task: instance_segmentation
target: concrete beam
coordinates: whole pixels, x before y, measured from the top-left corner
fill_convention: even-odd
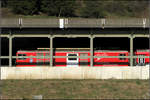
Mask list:
[[[63,35],[53,35],[53,37],[63,37],[72,38],[85,37],[89,37],[89,35],[78,35],[70,34],[67,34]]]
[[[124,34],[99,34],[97,35],[93,35],[94,38],[99,37],[129,37],[131,35],[126,34],[122,35]]]
[[[0,34],[0,38],[1,36],[2,38],[5,37],[9,38],[9,35],[6,35]]]
[[[98,35],[93,35],[93,38],[98,37],[130,37],[130,35],[128,34],[96,34]],[[13,34],[12,37],[49,37],[49,34],[39,34],[41,35],[33,34]],[[54,34],[53,37],[65,37],[70,38],[85,37],[89,37],[89,35],[82,35],[78,34],[78,35],[71,34],[59,35],[61,34],[58,35]],[[134,34],[133,37],[148,37],[149,38],[150,37],[149,34]],[[9,39],[9,34],[0,34],[0,37],[8,37]]]
[[[49,35],[50,34],[39,34],[41,35],[33,34],[15,34],[11,36],[14,37],[47,37],[48,39]]]
[[[0,56],[0,59],[9,59],[9,56]]]
[[[138,37],[142,37],[149,38],[150,36],[150,35],[146,34],[134,34],[133,36],[134,38]]]
[[[0,23],[0,27],[7,28],[39,28],[105,28],[130,28],[128,27],[135,28],[148,28],[149,26],[149,19],[145,18],[140,18],[124,19],[94,19],[74,18],[65,19],[61,18],[61,19],[56,18],[40,19],[42,18],[37,19],[27,18],[12,18],[14,19],[8,18],[3,18],[2,21],[2,23]],[[61,23],[61,22],[58,21],[62,19],[63,24],[62,22],[63,27],[60,27]]]

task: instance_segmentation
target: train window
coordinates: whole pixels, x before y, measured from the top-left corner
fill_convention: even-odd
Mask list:
[[[43,56],[43,53],[37,53],[37,56]]]
[[[86,58],[83,56],[86,56],[87,58],[88,54],[89,53],[80,53],[81,58],[80,56],[80,58],[82,59]]]
[[[46,58],[49,58],[50,56],[50,54],[49,53],[45,53]]]
[[[23,56],[26,56],[26,54],[23,54]]]
[[[88,53],[81,53],[80,56],[88,56]]]
[[[124,54],[119,54],[119,56],[127,56]],[[126,58],[118,58],[121,60],[126,60]]]
[[[49,53],[45,53],[45,56],[50,56],[50,54]]]
[[[42,59],[44,57],[43,53],[37,53],[37,59]]]
[[[18,56],[22,56],[22,54],[18,54]]]
[[[77,56],[77,54],[68,54],[68,56]],[[68,58],[68,60],[77,60],[77,58]]]
[[[20,60],[24,60],[27,59],[22,56],[26,56],[26,54],[18,54],[18,56],[22,57],[17,59]]]

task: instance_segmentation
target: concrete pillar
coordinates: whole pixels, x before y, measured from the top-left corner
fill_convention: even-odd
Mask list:
[[[90,37],[90,66],[93,67],[93,39],[94,39],[92,35]]]
[[[10,34],[9,39],[9,67],[13,66],[12,65],[12,36]]]
[[[1,38],[3,37],[0,37],[0,57],[1,55],[1,49],[2,51],[1,46]],[[1,0],[0,1],[0,19],[1,19],[1,13],[2,15],[1,10]],[[2,34],[1,31],[1,26],[0,29],[0,36]],[[0,60],[0,68],[1,66],[1,58]],[[1,20],[0,20],[0,24],[1,24]]]
[[[130,37],[130,66],[133,66],[133,39],[134,39],[132,35]]]
[[[1,49],[2,51],[1,47],[2,43],[1,45],[1,38],[3,37],[0,37],[0,58],[1,56]],[[0,68],[1,66],[1,57],[0,59]],[[1,33],[1,27],[0,29],[0,35]]]
[[[54,37],[50,36],[50,67],[54,66],[53,65],[53,38]]]

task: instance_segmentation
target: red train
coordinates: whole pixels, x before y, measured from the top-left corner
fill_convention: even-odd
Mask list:
[[[58,58],[53,58],[53,65],[56,66],[90,66],[90,49],[88,48],[55,48],[53,52],[53,56],[81,56],[78,58],[62,58],[64,57]],[[16,65],[17,67],[28,66],[37,66],[41,65],[45,66],[49,66],[50,62],[50,57],[49,59],[50,53],[49,48],[39,48],[38,50],[26,51],[21,50],[17,52],[16,56],[20,56],[16,59]],[[129,62],[129,58],[106,58],[100,57],[98,58],[94,58],[93,63],[94,66],[129,66],[130,60]],[[94,50],[94,56],[129,56],[129,52],[128,51],[118,50]],[[136,58],[136,60],[134,60],[134,64],[137,65],[144,65],[149,64],[150,61],[149,58]],[[138,56],[150,56],[150,54],[149,50],[137,50],[134,54]],[[30,55],[30,58],[25,58],[28,57],[29,57]],[[87,57],[88,55],[89,57],[89,58]]]
[[[150,50],[138,50],[134,53],[137,57],[138,55],[138,58],[136,58],[135,65],[141,65],[139,66],[149,65],[150,63],[150,54]],[[149,56],[148,58],[139,58],[142,56]]]

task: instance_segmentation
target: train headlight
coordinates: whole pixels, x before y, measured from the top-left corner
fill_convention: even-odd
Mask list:
[[[30,63],[34,62],[33,61],[33,58],[30,58]]]

